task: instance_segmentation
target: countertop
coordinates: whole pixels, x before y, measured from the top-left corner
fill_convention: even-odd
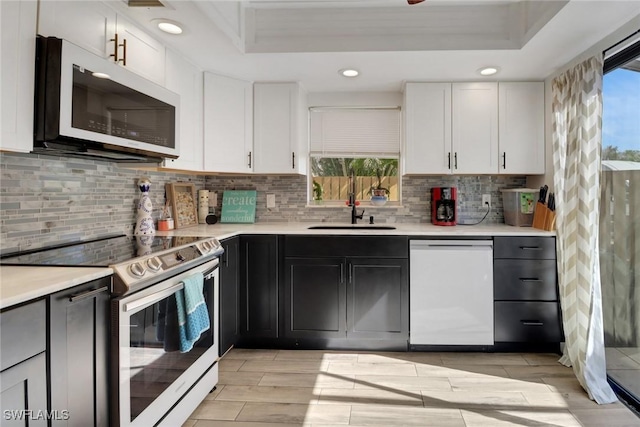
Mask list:
[[[240,234],[270,234],[325,235],[385,235],[389,236],[398,235],[413,237],[443,237],[447,236],[464,237],[481,236],[485,237],[498,236],[555,236],[555,231],[546,231],[528,227],[517,227],[504,224],[472,225],[438,226],[430,224],[380,223],[374,225],[392,226],[397,228],[390,230],[370,229],[364,228],[369,224],[361,223],[352,229],[318,230],[308,228],[314,226],[351,226],[346,223],[277,223],[200,225],[164,232],[156,232],[161,236],[213,236],[220,240]]]
[[[271,234],[324,235],[383,235],[387,236],[400,235],[412,237],[440,237],[451,236],[458,237],[525,236],[555,236],[555,232],[539,230],[529,227],[515,227],[502,224],[463,226],[436,226],[429,224],[382,223],[377,225],[389,225],[397,228],[390,230],[374,230],[363,228],[328,230],[313,230],[308,227],[317,225],[328,226],[332,225],[349,226],[349,223],[260,223],[256,224],[230,224],[198,225],[170,231],[157,232],[157,236],[178,236],[215,237],[220,240],[242,234]],[[113,274],[113,270],[109,268],[65,267],[33,267],[1,266],[0,271],[0,310],[5,308]],[[358,225],[365,227],[367,223]]]
[[[53,293],[78,285],[113,274],[113,270],[109,268],[75,267],[55,267],[1,266],[0,271],[0,310],[8,307]]]

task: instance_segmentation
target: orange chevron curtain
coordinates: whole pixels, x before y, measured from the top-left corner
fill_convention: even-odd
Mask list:
[[[601,54],[588,59],[563,73],[552,80],[552,130],[554,177],[557,211],[556,227],[557,231],[558,272],[559,286],[565,336],[565,348],[560,363],[571,366],[577,378],[590,397],[599,404],[617,402],[617,397],[607,382],[603,324],[599,256],[599,223],[601,140],[602,128],[602,92],[603,58]]]

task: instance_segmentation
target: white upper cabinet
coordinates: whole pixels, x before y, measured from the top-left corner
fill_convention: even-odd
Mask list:
[[[33,109],[34,87],[35,51],[35,40],[37,20],[37,1],[0,1],[1,27],[1,47],[0,60],[2,64],[0,100],[1,104],[0,141],[0,150],[23,152],[30,152],[33,148]]]
[[[164,45],[151,37],[146,33],[135,26],[104,3],[97,1],[41,1],[38,26],[38,34],[63,38],[99,56],[115,61],[136,73],[159,84],[164,85],[164,72],[165,50]]]
[[[116,34],[118,35],[119,53],[118,61],[127,68],[136,73],[144,77],[161,85],[165,83],[164,69],[165,63],[165,48],[163,44],[156,40],[124,18],[118,14],[116,30]]]
[[[308,112],[304,90],[296,83],[254,83],[254,172],[269,174],[306,174],[308,149]]]
[[[453,173],[460,174],[496,174],[498,170],[498,83],[452,83],[452,149],[453,153],[452,166]]]
[[[499,174],[541,174],[545,173],[544,146],[544,82],[509,82],[499,84]]]
[[[38,26],[38,34],[45,36],[53,36],[67,40],[103,58],[109,58],[115,51],[115,44],[112,40],[116,32],[116,12],[105,4],[98,1],[39,1],[40,8]]]
[[[405,87],[404,108],[405,140],[403,150],[403,174],[544,174],[544,86],[542,82],[484,83],[407,83]]]
[[[405,87],[404,100],[405,137],[403,155],[404,169],[403,174],[421,174],[425,173],[442,174],[451,174],[451,83],[407,83]]]
[[[235,79],[206,72],[204,76],[204,136],[205,170],[211,172],[250,173],[253,169],[253,88],[251,82]]]
[[[192,64],[177,53],[168,49],[166,57],[166,88],[180,95],[180,104],[177,131],[180,156],[176,159],[166,159],[162,165],[166,168],[195,171],[202,171],[204,166],[203,131],[203,72],[196,66]]]

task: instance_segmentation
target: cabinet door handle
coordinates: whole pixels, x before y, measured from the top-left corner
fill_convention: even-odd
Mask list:
[[[544,324],[544,323],[538,320],[521,320],[521,323],[526,326],[543,326]]]
[[[114,58],[114,62],[118,62],[118,52],[119,46],[118,39],[118,35],[116,32],[114,35],[114,38],[110,39],[111,42],[114,42],[114,53],[109,55],[109,56]]]
[[[295,169],[295,152],[292,152],[292,169]]]
[[[457,152],[455,152],[454,155],[454,167],[457,171],[458,167],[457,156]]]
[[[543,249],[540,247],[524,246],[520,246],[520,249],[523,250],[528,250],[539,251]]]
[[[348,271],[349,277],[349,283],[352,283],[353,279],[353,267],[351,263],[350,262],[348,267],[349,267]]]
[[[251,150],[248,154],[248,167],[251,168],[252,166],[252,154]]]
[[[341,284],[344,283],[344,264],[341,263],[340,266],[340,282]]]
[[[448,152],[448,169],[451,170],[451,152]]]
[[[127,40],[125,39],[123,39],[123,41],[121,45],[120,45],[123,49],[123,56],[118,61],[122,62],[122,66],[126,66],[127,52]]]
[[[503,169],[506,169],[506,152],[503,152],[503,163],[502,165]]]
[[[108,291],[108,286],[103,286],[103,287],[96,289],[80,293],[81,294],[74,294],[69,297],[69,302],[75,302],[90,298],[98,294]]]
[[[524,283],[535,282],[542,282],[542,280],[538,278],[519,278],[520,281]]]

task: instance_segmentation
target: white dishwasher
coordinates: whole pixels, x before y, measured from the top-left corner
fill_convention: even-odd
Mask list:
[[[494,345],[493,258],[493,240],[410,240],[410,344],[423,345]]]

